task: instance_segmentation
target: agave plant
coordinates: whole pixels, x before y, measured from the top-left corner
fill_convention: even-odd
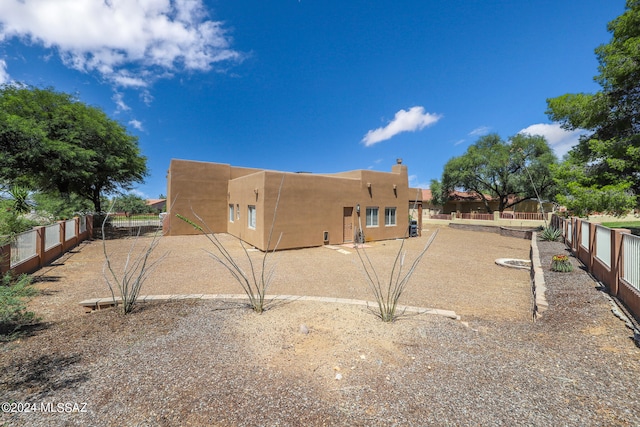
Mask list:
[[[543,228],[541,233],[540,234],[540,239],[543,241],[556,241],[560,238],[562,234],[561,230],[551,226],[548,226]]]

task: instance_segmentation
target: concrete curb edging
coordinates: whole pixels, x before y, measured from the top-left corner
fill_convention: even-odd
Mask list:
[[[137,303],[150,302],[162,302],[182,300],[235,299],[247,299],[246,294],[189,294],[185,295],[142,295],[138,297]],[[289,295],[266,295],[265,300],[294,301],[309,301],[377,307],[377,303],[363,300],[339,298]],[[85,313],[89,313],[94,311],[112,307],[117,305],[123,300],[119,297],[112,298],[108,297],[106,298],[95,298],[82,301],[78,304],[85,308]],[[408,312],[419,314],[430,314],[442,316],[455,320],[460,320],[460,316],[453,311],[438,309],[399,305],[397,308],[398,313]]]
[[[531,284],[534,301],[533,306],[533,319],[535,320],[540,317],[541,317],[542,313],[548,309],[548,303],[545,296],[546,288],[537,242],[537,233],[532,231],[530,255],[532,263],[530,272],[531,276]]]

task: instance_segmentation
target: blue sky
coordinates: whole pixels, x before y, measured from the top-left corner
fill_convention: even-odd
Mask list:
[[[545,116],[546,99],[568,93],[598,91],[592,77],[598,73],[594,48],[611,40],[605,25],[624,12],[625,0],[417,0],[411,1],[315,0],[2,0],[0,7],[0,83],[19,82],[76,94],[81,101],[101,108],[138,137],[151,174],[135,191],[151,199],[166,191],[166,173],[171,157],[278,170],[326,173],[357,169],[389,171],[396,158],[402,158],[409,169],[410,185],[426,187],[431,179],[440,178],[445,162],[461,154],[481,136],[494,131],[505,138],[523,131],[545,135],[560,156],[577,140],[577,135],[563,132]]]

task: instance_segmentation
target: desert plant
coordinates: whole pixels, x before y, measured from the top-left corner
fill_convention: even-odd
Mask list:
[[[568,256],[563,254],[555,255],[552,257],[551,270],[558,272],[572,272],[573,268]]]
[[[12,208],[18,215],[23,214],[30,212],[32,206],[32,202],[30,199],[30,193],[28,189],[22,186],[14,185],[8,191],[11,198]]]
[[[403,273],[406,251],[403,252],[404,246],[406,239],[403,239],[393,264],[389,277],[387,281],[382,281],[377,274],[374,264],[366,252],[365,247],[360,248],[356,245],[356,251],[361,262],[367,282],[375,298],[377,305],[376,315],[384,322],[393,322],[398,316],[396,313],[399,300],[406,288],[411,277],[419,263],[436,237],[438,230],[436,229],[427,242],[425,246],[412,263],[408,270]]]
[[[562,231],[556,228],[551,226],[548,226],[543,228],[539,236],[542,241],[557,241],[561,236],[562,235]]]
[[[26,301],[37,294],[37,290],[31,286],[31,278],[27,275],[22,275],[14,277],[10,272],[2,276],[2,280],[0,284],[0,341],[5,341],[13,339],[19,332],[22,327],[31,324],[37,320],[34,313],[26,310]]]
[[[144,283],[151,273],[157,266],[169,253],[165,253],[154,261],[150,260],[151,255],[160,242],[161,230],[157,230],[153,235],[149,244],[145,246],[136,253],[136,246],[140,239],[140,235],[141,227],[139,227],[136,235],[128,252],[120,274],[117,273],[113,265],[112,259],[107,249],[105,234],[105,227],[113,208],[113,202],[111,207],[104,218],[102,225],[102,238],[103,250],[105,261],[103,268],[103,274],[111,293],[114,302],[118,305],[115,293],[115,287],[118,290],[121,300],[123,314],[129,314],[133,309],[136,303],[142,287]]]
[[[249,272],[245,272],[237,260],[232,255],[216,235],[207,225],[205,221],[192,210],[192,212],[198,223],[180,214],[175,214],[178,218],[189,224],[204,235],[214,246],[217,252],[206,251],[212,258],[226,269],[240,286],[249,299],[249,304],[253,311],[260,314],[265,310],[265,295],[272,282],[275,271],[276,263],[267,268],[267,259],[269,255],[276,251],[282,237],[281,232],[273,249],[269,251],[271,244],[282,187],[284,180],[284,175],[280,184],[274,209],[274,213],[265,251],[259,267],[253,262],[241,238],[237,238],[246,256]]]

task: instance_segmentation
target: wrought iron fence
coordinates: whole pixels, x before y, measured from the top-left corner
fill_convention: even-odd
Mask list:
[[[492,214],[478,213],[461,213],[460,216],[461,219],[485,220],[494,220],[494,215]]]
[[[432,214],[431,216],[430,214],[430,219],[449,220],[451,220],[451,214]]]
[[[527,220],[536,220],[540,221],[544,220],[544,215],[540,213],[518,212],[514,212],[504,211],[499,214],[500,219],[504,219]]]

